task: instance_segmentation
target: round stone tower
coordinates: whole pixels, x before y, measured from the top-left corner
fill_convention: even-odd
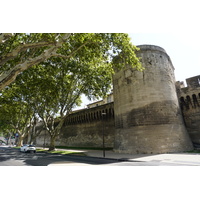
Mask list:
[[[129,66],[127,66],[125,70],[117,71],[113,77],[115,121],[116,130],[115,135],[114,149],[116,152],[127,153],[157,153],[178,152],[192,150],[193,146],[185,127],[180,109],[176,92],[175,83],[174,68],[170,59],[165,50],[161,47],[150,45],[137,46],[141,49],[136,55],[141,58],[141,62],[145,70],[141,72],[137,71]]]

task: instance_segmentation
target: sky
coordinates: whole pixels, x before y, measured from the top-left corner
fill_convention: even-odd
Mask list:
[[[130,33],[131,40],[134,45],[140,45],[145,44],[156,45],[161,47],[165,49],[167,53],[170,57],[172,61],[175,71],[174,70],[176,81],[185,81],[186,78],[191,78],[189,77],[200,75],[200,38],[198,35],[192,34],[184,34],[182,35],[178,33],[132,33],[131,35]]]
[[[104,32],[129,33],[134,45],[150,44],[159,46],[165,49],[170,57],[175,68],[175,76],[177,81],[185,81],[185,79],[193,76],[200,75],[200,34],[199,21],[200,17],[199,6],[199,0],[122,0],[103,0],[95,4],[93,0],[76,0],[72,1],[62,0],[52,1],[48,1],[48,11],[46,11],[46,1],[36,0],[26,9],[26,0],[20,0],[18,1],[10,0],[4,2],[4,8],[9,8],[9,10],[3,9],[0,14],[2,19],[6,19],[1,21],[1,28],[3,27],[4,32],[90,32]],[[84,105],[90,103],[84,97]],[[19,4],[24,5],[22,12],[22,7],[16,8]],[[12,7],[9,6],[12,1]],[[11,17],[8,13],[12,13]],[[37,14],[34,13],[37,9]],[[25,15],[29,17],[24,18]]]

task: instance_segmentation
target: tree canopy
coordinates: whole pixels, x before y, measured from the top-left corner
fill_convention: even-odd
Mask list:
[[[113,58],[120,55],[120,61],[116,62],[114,67],[121,67],[122,64],[130,64],[139,70],[141,68],[140,63],[135,54],[137,48],[131,44],[128,34],[118,33],[61,33],[63,34],[57,33],[24,33],[8,34],[4,33],[0,35],[0,90],[14,81],[17,75],[27,69],[35,65],[37,65],[45,61],[54,60],[60,61],[63,60],[72,60],[81,61],[83,65],[98,67],[103,64],[110,69]]]
[[[111,86],[114,68],[120,69],[129,64],[137,70],[143,69],[135,53],[137,49],[130,41],[128,34],[118,33],[91,33],[59,34],[39,34],[35,33],[33,34],[0,34],[0,89],[2,92],[0,98],[3,103],[1,113],[5,112],[10,120],[12,119],[12,125],[17,131],[23,139],[32,125],[36,117],[42,119],[46,129],[50,135],[51,141],[50,148],[54,150],[55,144],[55,139],[59,134],[65,119],[69,114],[73,108],[80,104],[81,100],[81,95],[84,94],[89,98],[94,98],[103,97],[107,93]],[[59,122],[55,127],[55,119],[59,116]],[[6,107],[10,104],[10,108]]]

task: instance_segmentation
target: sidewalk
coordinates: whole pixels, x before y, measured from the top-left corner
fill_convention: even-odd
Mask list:
[[[105,153],[105,158],[120,159],[130,161],[150,162],[158,162],[171,163],[195,165],[200,165],[200,154],[194,153],[178,153],[160,154],[122,154],[116,153],[112,151],[108,151],[106,152]],[[103,157],[103,153],[100,151],[86,151],[88,152],[84,152],[87,156],[98,157]]]
[[[176,164],[196,166],[200,166],[200,154],[196,153],[178,153],[158,154],[124,154],[118,153],[111,151],[105,151],[105,158],[114,159],[131,162],[159,162],[165,164],[163,165],[172,164]],[[81,152],[85,154],[87,156],[93,157],[104,158],[103,155],[103,151],[101,150],[80,150],[60,149],[58,150],[63,150],[77,152]]]

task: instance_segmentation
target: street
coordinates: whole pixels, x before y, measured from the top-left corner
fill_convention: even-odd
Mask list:
[[[63,155],[37,151],[36,153],[28,153],[20,152],[19,149],[7,146],[0,146],[0,166],[70,166],[79,165],[83,166],[88,165],[92,166],[96,165],[101,166],[200,166],[200,159],[199,154],[169,154],[147,155],[130,155],[129,154],[130,158],[123,157],[122,158],[123,154],[120,155],[121,158],[114,158],[113,153],[109,158],[109,152],[106,152],[106,158],[101,157],[101,152],[96,152],[97,155],[92,154],[86,156],[70,154]]]
[[[9,147],[5,146],[7,147],[0,147],[0,166],[43,166],[64,165],[107,165],[118,164],[121,162],[115,159],[108,159],[89,157],[85,156],[69,155],[54,154],[42,152],[32,153],[24,153],[19,151],[19,149]]]

